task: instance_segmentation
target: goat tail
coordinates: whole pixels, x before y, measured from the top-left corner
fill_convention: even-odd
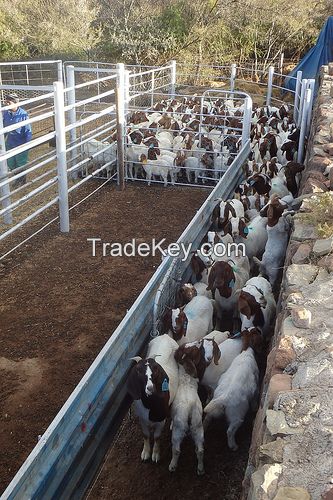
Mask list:
[[[206,406],[203,411],[207,415],[211,414],[212,417],[213,415],[218,413],[218,417],[224,414],[225,410],[225,405],[223,402],[222,398],[215,398],[217,399],[212,399]]]
[[[261,261],[255,256],[253,256],[253,260],[257,265],[261,266],[262,262],[263,261]]]

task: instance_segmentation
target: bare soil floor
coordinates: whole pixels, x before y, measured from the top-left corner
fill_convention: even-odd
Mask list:
[[[92,257],[91,245],[86,238],[99,237],[106,242],[118,241],[125,243],[133,237],[149,242],[153,238],[166,238],[168,243],[176,240],[207,196],[207,191],[202,189],[129,186],[125,192],[120,192],[113,186],[107,185],[94,196],[71,212],[71,233],[59,234],[56,222],[0,263],[1,289],[0,364],[0,492],[5,488],[72,391],[160,263],[160,255],[154,258]],[[117,456],[119,461],[119,481],[133,481],[129,488],[133,487],[135,474],[138,494],[143,472],[151,475],[150,469],[138,462],[140,439],[135,437],[134,443],[129,439]],[[110,498],[127,498],[124,484],[119,486],[119,496],[114,489]],[[132,474],[126,466],[125,477],[122,469],[129,453],[133,465]],[[15,243],[15,235],[1,248],[0,254]],[[80,192],[81,198],[95,187],[88,183]],[[42,225],[38,220],[36,228]]]
[[[88,495],[86,500],[202,500],[240,500],[243,480],[248,458],[254,414],[249,414],[245,422],[235,437],[240,449],[234,452],[227,447],[226,426],[222,420],[212,422],[205,436],[205,475],[199,477],[196,473],[196,459],[194,445],[190,437],[186,437],[183,442],[177,470],[173,473],[169,472],[168,467],[171,457],[171,433],[167,422],[161,442],[161,460],[157,465],[150,462],[143,463],[140,457],[143,443],[142,432],[134,413],[130,413],[125,419],[107,456],[105,462]]]

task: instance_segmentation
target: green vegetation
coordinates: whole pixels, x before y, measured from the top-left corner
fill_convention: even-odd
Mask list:
[[[329,238],[333,236],[333,198],[332,193],[328,192],[327,193],[315,195],[308,200],[306,204],[306,208],[307,212],[302,215],[302,220],[310,225],[316,227],[317,231],[319,237],[324,238]]]
[[[26,58],[77,58],[115,62],[152,64],[161,63],[174,58],[180,61],[195,63],[204,62],[218,64],[232,62],[242,63],[250,60],[263,62],[265,67],[277,61],[282,51],[288,60],[297,60],[314,42],[326,18],[333,13],[332,0],[190,0],[88,0],[28,0],[24,2],[13,0],[8,5],[8,0],[0,0],[0,60],[12,60]]]

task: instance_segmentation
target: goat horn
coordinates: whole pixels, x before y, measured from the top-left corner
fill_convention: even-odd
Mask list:
[[[135,356],[128,359],[135,361],[137,363],[143,359],[139,356]]]
[[[286,216],[290,215],[292,216],[295,215],[296,212],[293,210],[288,210],[290,211],[286,211],[282,213],[283,218],[284,217],[288,217]]]

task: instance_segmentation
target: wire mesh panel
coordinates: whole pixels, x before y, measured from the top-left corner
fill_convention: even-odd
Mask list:
[[[164,315],[167,307],[171,307],[174,308],[177,304],[177,295],[180,283],[181,282],[184,270],[181,261],[177,258],[175,258],[169,268],[160,284],[155,296],[153,314],[153,329],[151,335],[153,337],[167,333],[168,333],[168,329],[164,321]]]
[[[248,121],[246,128],[248,137],[251,115],[245,104],[251,98],[244,93],[212,89],[200,93],[193,94],[181,92],[167,93],[155,90],[154,94],[150,94],[150,106],[133,106],[130,98],[128,109],[125,141],[126,153],[126,180],[147,182],[149,186],[152,182],[176,185],[189,185],[199,187],[213,187],[222,177],[240,150],[244,136],[244,122]]]
[[[39,96],[43,92],[47,93],[51,89],[43,89],[42,86],[52,86],[54,81],[62,80],[61,61],[27,61],[25,62],[4,62],[0,63],[0,83],[6,91],[15,91],[21,99],[27,99]],[[4,89],[2,92],[2,100],[3,98]]]

